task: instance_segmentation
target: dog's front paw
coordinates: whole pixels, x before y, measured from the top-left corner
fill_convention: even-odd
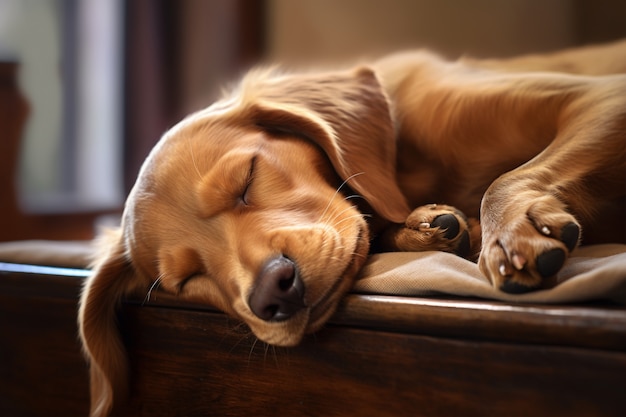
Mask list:
[[[419,207],[412,212],[403,225],[398,225],[388,231],[385,240],[389,249],[400,251],[427,251],[431,250],[451,252],[466,258],[470,257],[474,252],[472,244],[480,241],[480,228],[478,222],[474,219],[468,220],[463,213],[451,206],[431,204]]]
[[[550,195],[535,200],[525,206],[509,207],[516,214],[502,216],[507,220],[501,223],[495,222],[497,227],[483,229],[483,246],[478,265],[482,271],[491,281],[496,288],[508,293],[522,293],[537,289],[551,286],[555,284],[554,276],[560,271],[569,255],[577,246],[580,238],[581,228],[576,219],[566,211],[564,204]]]

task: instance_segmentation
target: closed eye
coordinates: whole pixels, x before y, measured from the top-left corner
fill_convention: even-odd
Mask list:
[[[178,283],[178,292],[180,292],[184,289],[185,285],[195,278],[202,276],[204,274],[202,271],[198,271],[188,275],[184,278]]]
[[[254,178],[255,169],[257,158],[256,154],[252,159],[250,165],[249,171],[247,176],[245,185],[240,198],[242,203],[246,206],[250,206],[250,192],[251,188]]]

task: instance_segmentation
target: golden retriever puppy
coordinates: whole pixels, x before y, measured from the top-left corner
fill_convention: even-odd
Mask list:
[[[624,241],[624,196],[626,192],[626,75],[616,75],[626,71],[626,41],[610,45],[500,61],[462,60],[451,62],[425,51],[403,53],[343,71],[290,73],[265,68],[250,72],[233,91],[211,106],[187,117],[163,136],[146,161],[127,201],[120,229],[108,235],[81,298],[79,320],[82,342],[91,366],[92,416],[106,415],[127,397],[128,381],[126,358],[116,325],[116,308],[125,296],[145,296],[157,288],[184,299],[210,304],[245,322],[261,341],[289,347],[325,324],[372,250],[444,250],[475,259],[496,288],[513,294],[547,286],[584,235],[591,236],[593,230],[617,229],[617,236],[601,235],[606,239]],[[561,71],[575,72],[589,75],[568,75]]]

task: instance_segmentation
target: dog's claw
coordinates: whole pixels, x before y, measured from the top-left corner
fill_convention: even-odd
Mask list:
[[[469,256],[471,249],[471,242],[469,233],[466,229],[461,235],[459,243],[455,252],[458,256],[465,258]]]
[[[578,243],[580,236],[580,229],[578,225],[572,222],[570,222],[564,226],[561,230],[561,240],[566,246],[570,252],[575,248]]]
[[[526,265],[527,261],[522,255],[518,254],[514,254],[512,257],[511,261],[512,261],[514,267],[519,271],[523,270],[524,266]]]

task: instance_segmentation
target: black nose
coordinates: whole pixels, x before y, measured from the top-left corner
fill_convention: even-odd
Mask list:
[[[304,300],[304,296],[305,288],[294,262],[283,256],[272,259],[263,267],[258,276],[253,290],[249,298],[249,305],[253,313],[260,318],[266,321],[281,321],[286,320],[305,307]]]

